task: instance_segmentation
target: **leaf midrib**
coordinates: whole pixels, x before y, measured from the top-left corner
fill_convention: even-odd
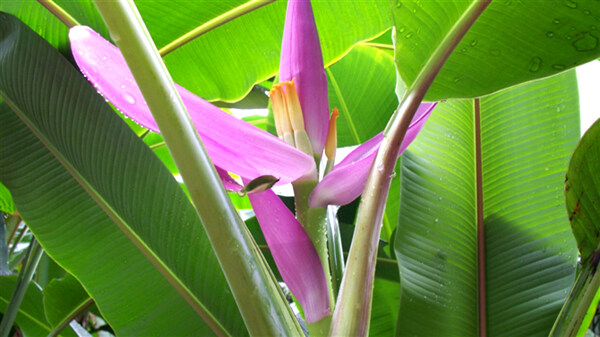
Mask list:
[[[146,244],[119,214],[110,205],[92,185],[85,178],[62,154],[52,143],[21,110],[17,108],[16,104],[10,100],[4,92],[0,91],[0,95],[4,101],[32,132],[78,183],[94,201],[111,219],[140,251],[156,268],[198,314],[211,328],[217,335],[224,336],[232,336],[218,320],[162,260]]]

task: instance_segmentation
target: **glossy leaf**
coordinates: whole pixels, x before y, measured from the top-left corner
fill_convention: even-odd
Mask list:
[[[234,101],[242,98],[254,84],[269,78],[278,72],[281,39],[283,30],[286,2],[276,1],[240,17],[206,33],[166,55],[164,59],[175,81],[191,91],[208,100]],[[313,6],[321,40],[325,63],[330,64],[345,54],[356,42],[374,37],[391,26],[388,0],[370,0],[357,2],[315,2]],[[190,31],[215,18],[248,2],[244,0],[226,1],[185,1],[159,2],[147,1],[136,1],[136,5],[140,12],[159,50]],[[100,32],[106,32],[105,26],[98,21],[98,15],[89,0],[75,2],[66,0],[55,1],[81,23],[89,26]],[[108,34],[102,34],[108,39]],[[362,24],[356,25],[359,20]]]
[[[437,77],[426,96],[426,100],[435,101],[450,98],[478,97],[523,82],[552,75],[600,57],[600,30],[600,2],[591,0],[568,0],[518,1],[508,0],[504,1],[493,1],[462,40]],[[470,1],[417,1],[395,0],[394,14],[396,18],[396,60],[402,80],[410,86],[429,57],[449,30],[469,5]]]
[[[600,164],[600,121],[596,121],[590,128],[581,140],[574,152],[570,162],[565,185],[565,194],[568,213],[581,256],[581,261],[586,262],[599,249],[600,239],[600,196],[597,191],[600,190],[600,182],[597,174]]]
[[[50,326],[47,322],[44,313],[41,290],[31,281],[28,287],[16,317],[15,323],[26,337],[45,336],[50,332]],[[17,275],[11,276],[0,276],[0,312],[4,313],[12,296],[14,290],[16,286]]]
[[[338,146],[342,147],[361,144],[382,131],[385,127],[389,118],[397,107],[398,101],[394,91],[396,82],[393,56],[380,49],[358,44],[341,60],[327,68],[328,82],[328,88],[331,108],[337,107],[340,113],[337,123],[338,133]]]
[[[576,252],[562,204],[562,188],[567,161],[578,138],[579,129],[577,87],[574,72],[570,72],[544,80],[518,86],[481,99],[481,128],[483,211],[485,230],[485,252],[487,336],[547,336],[574,279]],[[439,103],[422,132],[402,159],[402,193],[399,225],[396,236],[395,248],[400,270],[402,293],[397,336],[419,335],[432,336],[440,334],[466,336],[478,336],[478,317],[477,240],[476,161],[474,103],[471,99]]]
[[[211,327],[227,335],[245,335],[245,328],[205,233],[193,207],[171,175],[142,142],[120,119],[72,65],[40,38],[13,17],[3,13],[0,19],[0,93],[14,112],[3,105],[0,118],[8,131],[0,135],[4,155],[0,160],[0,178],[12,192],[21,213],[48,254],[79,279],[94,299],[115,331],[122,335],[167,334],[182,335],[211,333],[211,329],[199,318],[199,314],[207,320]],[[181,296],[186,296],[196,311]]]

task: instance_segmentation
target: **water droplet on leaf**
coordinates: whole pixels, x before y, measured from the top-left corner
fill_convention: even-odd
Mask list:
[[[552,68],[556,70],[562,70],[566,69],[566,66],[561,64],[556,64],[552,65]]]
[[[565,6],[572,9],[576,9],[578,5],[574,0],[564,0],[564,2],[563,2]]]
[[[476,40],[472,40],[470,44],[473,48],[474,47],[478,44],[478,41]]]
[[[598,45],[598,38],[594,36],[589,33],[585,33],[583,36],[573,42],[573,46],[577,51],[582,52],[594,50]]]
[[[554,37],[555,33],[554,35],[554,32],[550,31],[549,30],[546,34],[547,37],[550,38]]]
[[[530,72],[536,72],[540,69],[542,64],[542,60],[541,58],[536,56],[531,59],[529,66],[529,68],[528,68]]]

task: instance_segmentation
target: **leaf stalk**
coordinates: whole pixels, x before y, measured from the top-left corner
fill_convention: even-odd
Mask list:
[[[359,207],[356,227],[349,254],[347,266],[336,305],[330,332],[330,336],[364,336],[368,334],[373,292],[373,285],[377,250],[386,200],[389,190],[400,146],[414,115],[431,84],[454,49],[476,20],[492,0],[482,0],[473,2],[454,25],[430,57],[407,92],[385,130],[383,140],[370,172],[362,197],[362,201]]]
[[[302,331],[264,259],[227,195],[178,94],[171,78],[133,2],[124,0],[113,2],[97,0],[96,4],[107,25],[112,38],[121,50],[148,104],[185,183],[212,245],[250,334],[255,336],[278,335],[302,335]],[[219,335],[227,334],[208,318],[207,322]],[[199,314],[206,318],[201,310]]]

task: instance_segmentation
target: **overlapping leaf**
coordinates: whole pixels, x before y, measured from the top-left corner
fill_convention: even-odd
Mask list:
[[[475,123],[473,101],[449,101],[438,105],[422,132],[402,161],[402,194],[399,225],[395,245],[401,276],[402,294],[397,335],[433,336],[437,335],[478,336],[478,321],[487,319],[487,336],[547,336],[574,279],[576,252],[563,206],[562,188],[568,159],[578,138],[579,128],[576,80],[573,71],[547,79],[519,86],[481,99],[481,125]],[[475,130],[481,128],[483,208],[485,228],[485,257],[487,317],[478,317],[477,243],[476,158]]]
[[[245,327],[195,210],[177,183],[162,164],[110,108],[75,68],[42,39],[15,18],[6,14],[0,14],[0,94],[9,106],[3,104],[0,115],[5,132],[1,133],[0,179],[11,191],[20,212],[48,254],[79,279],[117,333],[124,335],[204,335],[212,332],[209,326],[225,335],[245,335]]]
[[[425,99],[436,100],[451,98],[478,97],[523,82],[555,74],[600,57],[600,2],[592,0],[555,0],[533,1],[502,0],[492,2],[462,40],[437,77]],[[397,0],[389,2],[393,5],[396,24],[396,59],[402,80],[410,85],[435,49],[472,1],[433,1]]]

